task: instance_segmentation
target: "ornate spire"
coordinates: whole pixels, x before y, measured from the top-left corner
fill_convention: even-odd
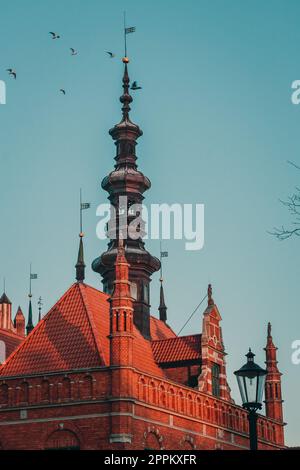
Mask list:
[[[130,79],[128,73],[128,69],[127,65],[129,61],[129,59],[125,57],[123,59],[123,63],[125,64],[123,77],[122,82],[123,80],[123,93],[121,97],[120,98],[120,102],[123,104],[122,109],[123,117],[122,121],[130,120],[129,119],[130,104],[133,100],[130,94],[129,89]]]
[[[167,320],[167,307],[165,303],[164,295],[163,282],[163,278],[160,278],[160,302],[158,310],[159,310],[159,314],[160,320],[166,322]]]
[[[29,304],[28,317],[28,321],[26,326],[27,336],[34,328],[33,322],[32,307],[32,302],[31,300],[32,296],[33,295],[29,294]]]
[[[83,239],[83,235],[82,231],[79,235],[80,239],[79,245],[78,256],[77,262],[75,268],[76,266],[76,280],[79,282],[83,282],[85,278],[85,268],[86,266],[84,262],[84,258]]]
[[[136,298],[133,305],[134,311],[134,323],[145,338],[150,339],[150,289],[151,275],[160,269],[160,261],[146,250],[143,238],[145,234],[144,229],[145,224],[142,218],[142,203],[144,199],[144,194],[151,186],[151,182],[137,167],[136,147],[138,138],[143,134],[139,126],[130,120],[129,113],[132,100],[130,93],[130,81],[128,73],[128,57],[123,57],[124,66],[123,81],[123,93],[120,99],[122,106],[122,118],[120,122],[108,131],[116,145],[115,167],[102,181],[102,187],[108,194],[108,198],[114,208],[117,215],[116,220],[112,219],[108,224],[107,235],[110,239],[107,250],[94,260],[92,264],[92,269],[102,275],[104,292],[111,294],[116,287],[114,283],[116,276],[115,264],[118,250],[118,240],[123,237],[127,260],[130,266],[129,275],[129,281],[136,293]],[[139,238],[131,238],[127,230],[129,225],[137,216],[139,211],[140,227]],[[128,209],[133,206],[141,209],[135,212]],[[118,214],[124,214],[125,221],[119,219]]]
[[[210,283],[208,286],[207,294],[208,302],[208,306],[214,305],[214,301],[212,297],[212,286]]]

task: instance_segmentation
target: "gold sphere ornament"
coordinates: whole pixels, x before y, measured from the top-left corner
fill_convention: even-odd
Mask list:
[[[122,62],[125,63],[129,63],[129,58],[127,57],[123,57]]]

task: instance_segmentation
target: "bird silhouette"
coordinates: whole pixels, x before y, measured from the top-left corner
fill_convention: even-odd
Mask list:
[[[70,48],[71,52],[71,55],[77,55],[78,53],[74,48]]]
[[[13,76],[15,80],[17,75],[16,72],[16,71],[11,68],[10,68],[6,70],[8,71],[6,72],[9,72],[9,75]]]
[[[60,35],[54,32],[50,32],[48,33],[52,35],[52,39],[59,39],[60,37]]]
[[[115,56],[116,55],[112,52],[108,51],[105,52],[109,55],[110,58],[114,58]]]
[[[66,93],[66,91],[65,90],[61,88],[60,91],[61,93],[65,95]]]
[[[137,81],[134,81],[131,86],[131,90],[139,90],[143,88],[140,86],[138,86]]]

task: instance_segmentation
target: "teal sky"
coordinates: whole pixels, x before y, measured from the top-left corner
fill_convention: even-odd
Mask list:
[[[243,364],[248,347],[253,347],[258,364],[263,365],[267,322],[272,321],[274,341],[278,347],[279,366],[282,373],[287,444],[300,445],[300,410],[299,403],[300,367],[291,363],[291,343],[300,337],[299,311],[300,238],[279,242],[266,232],[292,220],[277,199],[287,197],[299,182],[299,173],[286,160],[300,164],[299,143],[300,107],[291,104],[291,82],[300,78],[300,58],[299,1],[201,1],[133,0],[108,2],[92,0],[77,1],[0,0],[0,78],[7,83],[7,104],[0,107],[0,156],[1,160],[0,211],[2,224],[0,238],[0,276],[6,276],[7,291],[15,312],[19,304],[27,312],[28,274],[30,260],[40,279],[33,283],[35,320],[39,295],[43,296],[45,313],[73,282],[78,242],[78,194],[82,186],[85,201],[92,203],[92,208],[84,213],[87,282],[100,288],[100,280],[89,265],[107,246],[95,236],[97,204],[106,201],[106,194],[101,190],[100,181],[112,168],[115,149],[107,130],[120,119],[120,103],[122,64],[119,59],[109,60],[103,51],[110,50],[122,57],[122,12],[126,6],[129,26],[136,26],[136,33],[128,36],[131,78],[140,82],[144,89],[135,95],[131,116],[145,132],[138,145],[139,167],[152,181],[152,188],[146,196],[146,203],[205,203],[205,247],[199,252],[185,252],[183,241],[164,242],[163,248],[170,253],[164,264],[165,291],[169,322],[177,332],[205,293],[209,282],[213,283],[214,297],[221,313],[229,380],[235,400],[241,402],[232,372]],[[198,311],[185,329],[184,334],[201,332],[202,311]],[[157,274],[153,278],[151,294],[153,314],[157,311],[159,283]],[[147,246],[155,254],[159,254],[159,241],[148,241]],[[16,68],[18,76],[16,81],[7,76],[7,67]],[[50,40],[49,31],[59,32],[62,37],[59,41]],[[70,57],[69,46],[79,50],[78,56]],[[66,88],[66,97],[59,93],[60,88]]]

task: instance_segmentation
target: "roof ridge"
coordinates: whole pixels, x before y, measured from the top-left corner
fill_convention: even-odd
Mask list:
[[[186,335],[182,336],[177,336],[169,338],[160,339],[156,340],[152,340],[151,342],[153,343],[158,342],[171,341],[178,340],[186,338],[189,338],[201,336],[201,333],[197,333],[197,334]]]
[[[91,287],[88,284],[78,283],[79,290],[84,307],[84,309],[86,313],[92,330],[93,336],[99,357],[100,360],[104,365],[105,363],[104,357],[101,345],[96,334],[95,335],[95,331],[97,331],[92,315],[90,315],[89,309],[90,308],[88,300],[86,294],[82,289],[84,288],[82,287],[89,288]],[[92,288],[96,291],[97,289]],[[89,308],[87,308],[88,305]]]
[[[9,336],[11,336],[19,339],[23,337],[22,336],[17,334],[16,332],[2,328],[0,328],[0,333],[7,334]]]

